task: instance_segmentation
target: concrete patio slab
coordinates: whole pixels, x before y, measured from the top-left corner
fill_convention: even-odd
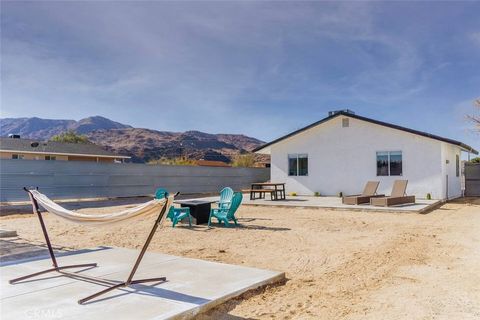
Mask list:
[[[1,319],[47,318],[52,319],[174,319],[188,319],[249,290],[284,280],[285,273],[219,263],[148,252],[145,256],[136,274],[135,279],[167,276],[167,282],[155,284],[146,283],[115,290],[84,305],[76,304],[78,300],[105,288],[101,285],[65,277],[57,273],[46,274],[30,280],[12,285],[8,284],[9,279],[52,267],[49,259],[27,260],[4,264],[0,267],[1,285]],[[79,252],[73,252],[58,258],[59,265],[97,262],[99,267],[75,271],[80,274],[97,277],[115,282],[124,281],[128,275],[139,251],[120,248],[101,247]]]
[[[250,200],[249,194],[244,194],[242,205],[249,205],[273,206],[294,207],[313,207],[337,210],[364,211],[391,212],[402,212],[423,213],[428,212],[444,202],[436,200],[417,199],[415,204],[400,205],[388,207],[380,207],[368,205],[343,205],[341,197],[329,197],[323,196],[319,197],[309,196],[287,196],[285,200],[272,201],[267,194],[265,199]],[[207,197],[205,198],[201,198],[209,201],[218,201],[220,197]]]

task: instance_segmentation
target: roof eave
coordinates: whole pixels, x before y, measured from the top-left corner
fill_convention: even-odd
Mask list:
[[[270,155],[271,153],[271,148],[270,150],[269,146],[261,146],[259,147],[258,147],[252,150],[252,152],[260,154],[265,154]]]
[[[456,145],[463,149],[464,151],[473,153],[477,155],[480,153],[473,148],[459,141],[454,140],[441,137],[431,134],[393,124],[388,123],[368,118],[345,112],[341,111],[334,114],[290,133],[274,140],[259,147],[252,150],[252,152],[258,153],[262,153],[260,151],[270,146],[310,129],[339,116],[345,116],[379,125],[411,133],[417,135],[451,144]]]
[[[463,151],[475,154],[476,155],[480,154],[478,153],[480,152],[475,149],[465,144],[461,143],[459,146],[461,147]]]
[[[342,111],[331,116],[329,116],[311,124],[299,129],[292,132],[286,135],[280,137],[257,148],[253,149],[252,152],[259,153],[261,152],[257,152],[277,143],[284,140],[296,135],[311,128],[315,127],[320,124],[336,117],[342,114]]]
[[[72,153],[51,152],[45,151],[34,151],[20,150],[0,149],[0,152],[13,152],[17,153],[38,154],[50,154],[55,155],[74,156],[93,157],[97,157],[102,158],[100,157],[109,158],[119,158],[128,159],[132,158],[130,156],[112,155],[106,155],[88,154],[82,153],[84,154]]]

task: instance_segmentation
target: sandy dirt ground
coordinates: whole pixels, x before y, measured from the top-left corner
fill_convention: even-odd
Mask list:
[[[335,211],[319,209],[242,206],[237,213],[242,226],[232,229],[217,227],[209,229],[205,226],[171,228],[169,223],[156,235],[149,250],[171,254],[241,265],[284,271],[288,279],[285,283],[248,293],[197,317],[202,320],[209,319],[480,319],[480,198],[449,203],[428,214]],[[57,248],[69,250],[101,245],[140,248],[153,219],[140,219],[127,226],[123,225],[107,228],[93,229],[67,223],[46,214],[46,221],[53,243]],[[2,254],[8,254],[6,243],[41,244],[42,236],[36,217],[32,215],[15,215],[0,218],[0,227],[16,230],[20,238],[2,243]],[[82,212],[99,211],[89,208]],[[112,207],[101,210],[115,211]]]

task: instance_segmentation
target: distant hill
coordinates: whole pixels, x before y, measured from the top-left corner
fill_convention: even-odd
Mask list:
[[[78,133],[83,134],[96,130],[116,129],[125,128],[132,128],[130,126],[119,123],[100,116],[93,116],[78,121],[72,120],[41,119],[36,117],[28,118],[8,118],[0,119],[0,136],[8,136],[8,134],[19,134],[25,138],[48,140],[53,136],[66,131],[72,130]]]
[[[181,157],[183,156],[192,159],[197,159],[214,160],[228,162],[237,154],[247,153],[264,142],[254,138],[242,135],[228,134],[209,134],[197,131],[177,132],[158,131],[149,129],[131,128],[121,129],[103,130],[91,132],[86,136],[94,143],[105,146],[109,150],[121,154],[131,155],[134,161],[146,161],[158,159],[162,157],[169,158]]]
[[[265,142],[258,139],[238,134],[210,134],[197,131],[176,132],[160,131],[133,127],[113,121],[103,117],[95,116],[76,121],[72,120],[57,120],[34,118],[12,118],[0,119],[0,132],[2,137],[11,134],[20,134],[22,138],[46,140],[57,134],[70,130],[86,135],[90,141],[118,154],[131,156],[134,162],[145,162],[162,158],[186,157],[192,159],[216,160],[226,162],[230,162],[236,155],[248,153]],[[259,162],[266,160],[265,156],[255,155]]]

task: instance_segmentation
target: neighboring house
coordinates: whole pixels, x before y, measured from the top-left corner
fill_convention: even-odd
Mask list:
[[[78,143],[66,143],[50,141],[41,141],[16,138],[0,138],[0,159],[50,160],[77,161],[110,162],[124,162],[131,157],[125,156],[117,155],[104,149],[97,145],[90,143],[86,144]]]
[[[196,165],[200,166],[219,167],[230,167],[232,166],[222,161],[218,161],[208,160],[201,159],[196,161]]]
[[[260,161],[255,163],[255,167],[262,168],[270,168],[270,161]]]
[[[353,194],[361,192],[367,180],[380,180],[379,193],[389,194],[394,180],[399,179],[409,179],[407,192],[420,198],[425,198],[428,192],[436,199],[456,198],[462,195],[460,159],[462,151],[477,154],[476,150],[461,142],[356,115],[348,110],[330,112],[328,117],[266,144],[254,150],[258,153],[271,155],[271,181],[286,182],[286,191],[309,195],[319,191],[322,195]]]

